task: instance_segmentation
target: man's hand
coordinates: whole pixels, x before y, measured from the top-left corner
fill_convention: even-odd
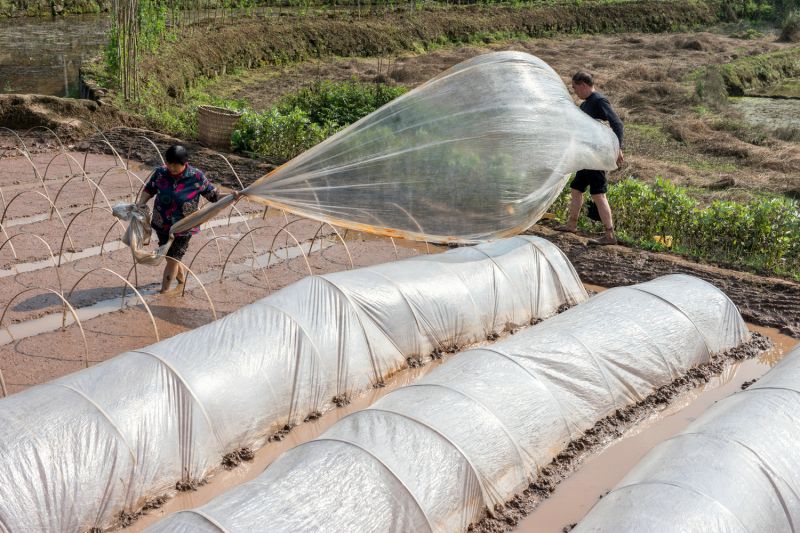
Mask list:
[[[622,151],[620,149],[616,162],[617,166],[620,167],[624,162],[624,156]]]

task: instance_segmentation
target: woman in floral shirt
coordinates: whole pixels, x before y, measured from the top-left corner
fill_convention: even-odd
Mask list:
[[[201,195],[211,202],[216,202],[219,198],[218,190],[208,180],[202,171],[188,164],[188,153],[185,147],[178,145],[173,145],[165,153],[166,164],[156,169],[151,177],[145,185],[138,201],[140,205],[146,204],[150,198],[155,197],[154,207],[151,224],[158,237],[159,246],[164,245],[169,239],[170,228],[180,220],[198,209]],[[167,263],[163,275],[161,293],[167,292],[173,280],[177,278],[179,284],[184,283],[186,274],[179,262],[187,250],[191,235],[199,232],[199,228],[194,228],[188,231],[174,234],[174,239],[167,253]]]

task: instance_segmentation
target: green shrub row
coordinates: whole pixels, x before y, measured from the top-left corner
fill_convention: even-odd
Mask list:
[[[323,81],[311,87],[286,96],[270,109],[261,113],[250,111],[245,113],[233,135],[232,141],[236,149],[271,158],[290,159],[315,145],[341,129],[374,111],[407,91],[403,87],[374,83],[361,83],[356,81],[338,82]]]
[[[657,250],[670,249],[674,252],[723,264],[791,277],[800,280],[800,207],[796,201],[785,197],[755,199],[745,203],[732,201],[716,200],[702,207],[686,190],[660,177],[652,186],[631,177],[610,186],[608,196],[613,211],[618,238],[622,241],[638,247]],[[564,220],[569,202],[569,190],[565,191],[552,209]],[[580,225],[585,229],[594,229],[592,221],[582,220]]]

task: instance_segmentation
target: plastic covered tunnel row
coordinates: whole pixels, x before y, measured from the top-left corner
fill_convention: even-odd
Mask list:
[[[540,58],[521,52],[506,51],[480,55],[458,64],[374,112],[248,186],[243,193],[251,199],[310,218],[357,230],[434,242],[472,242],[516,234],[538,221],[561,191],[569,174],[583,168],[614,170],[620,145],[612,130],[578,109],[558,74]],[[172,227],[175,232],[191,228],[204,218],[228,207],[231,197]]]
[[[800,429],[800,346],[754,385],[717,403],[681,433],[657,446],[605,497],[595,506],[574,531],[579,532],[628,532],[657,531],[661,533],[791,533],[797,531],[800,524],[800,451],[797,440]]]
[[[611,289],[547,321],[487,347],[472,349],[450,360],[414,384],[392,392],[367,409],[347,416],[316,440],[303,444],[284,454],[259,477],[220,496],[201,508],[176,514],[150,528],[148,532],[357,531],[463,531],[483,513],[525,489],[538,472],[574,438],[617,409],[642,400],[656,388],[670,382],[709,359],[711,354],[735,347],[750,337],[737,309],[720,290],[694,277],[674,275],[631,287]]]
[[[138,510],[148,497],[163,493],[180,481],[189,482],[202,478],[220,463],[224,454],[245,447],[254,447],[281,428],[331,408],[336,397],[341,400],[377,384],[407,364],[407,359],[486,339],[492,333],[554,314],[561,306],[579,303],[588,297],[571,265],[557,247],[537,237],[521,237],[362,269],[307,278],[215,322],[136,351],[128,352],[91,368],[0,400],[0,531],[83,531],[111,523],[120,511]]]

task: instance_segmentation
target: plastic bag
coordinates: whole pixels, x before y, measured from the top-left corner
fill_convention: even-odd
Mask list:
[[[391,102],[253,183],[243,191],[250,199],[306,217],[344,227],[394,237],[441,242],[471,243],[519,233],[540,219],[564,187],[568,174],[581,169],[614,170],[619,149],[617,138],[608,127],[586,115],[575,104],[561,79],[544,61],[526,53],[509,51],[486,54],[464,61]],[[220,213],[224,206],[214,204],[179,222],[172,231],[185,231]]]
[[[123,243],[129,246],[136,262],[141,264],[154,265],[160,264],[173,240],[171,234],[167,243],[152,251],[148,251],[144,247],[149,245],[152,231],[151,224],[151,214],[149,209],[146,205],[132,204],[117,204],[112,209],[113,216],[123,221],[128,222],[128,226],[121,239]]]

